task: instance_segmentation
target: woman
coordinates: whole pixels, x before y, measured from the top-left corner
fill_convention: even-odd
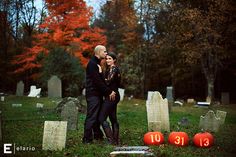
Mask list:
[[[120,87],[120,83],[121,77],[119,69],[116,64],[117,58],[115,53],[111,52],[107,54],[106,59],[106,60],[105,81],[108,87],[112,90],[116,92],[115,100],[112,100],[108,97],[110,96],[106,96],[102,105],[99,116],[99,120],[102,126],[109,143],[118,145],[119,143],[119,124],[117,118],[117,105],[120,100],[120,96],[118,90],[119,85]],[[111,131],[110,125],[107,121],[107,117],[109,117],[110,120],[112,125],[112,129]]]

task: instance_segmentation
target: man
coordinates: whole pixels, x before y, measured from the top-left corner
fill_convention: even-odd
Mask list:
[[[109,96],[111,100],[114,100],[115,98],[116,93],[110,89],[106,86],[101,67],[99,66],[101,59],[105,58],[107,54],[105,46],[99,45],[95,47],[94,51],[94,55],[90,60],[87,66],[86,71],[86,93],[87,109],[87,113],[84,126],[84,132],[83,143],[91,143],[93,139],[103,139],[103,134],[101,130],[100,129],[100,125],[98,119],[99,112],[103,99],[103,95]]]

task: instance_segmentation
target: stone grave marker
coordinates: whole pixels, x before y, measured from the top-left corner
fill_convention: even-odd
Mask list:
[[[16,96],[23,96],[24,92],[24,85],[23,81],[19,81],[17,84],[16,92]]]
[[[44,104],[40,103],[36,103],[36,108],[43,108]]]
[[[216,117],[220,118],[220,124],[223,125],[224,124],[227,113],[228,112],[217,110],[216,115]]]
[[[148,99],[146,102],[147,115],[148,125],[148,130],[151,131],[168,131],[169,133],[170,129],[169,118],[168,103],[167,98],[163,99],[160,93],[156,91],[149,97],[151,97],[149,101]]]
[[[70,130],[74,130],[78,129],[78,108],[74,102],[72,101],[68,101],[63,107],[62,105],[61,117],[63,121],[67,121],[67,129]]]
[[[48,97],[53,98],[61,98],[62,96],[62,84],[60,78],[56,77],[58,76],[53,75],[48,81]]]
[[[44,126],[43,140],[42,149],[45,150],[61,150],[65,148],[66,139],[67,127],[67,122],[65,121],[45,121]]]
[[[2,129],[2,111],[0,109],[0,144],[2,145],[3,144],[3,140]],[[0,146],[0,148],[1,148],[1,147]]]
[[[209,110],[205,116],[201,115],[203,116],[200,116],[200,119],[199,128],[204,131],[216,132],[220,129],[219,128],[221,121],[220,123],[220,118],[216,117],[215,113],[213,112],[215,111]]]
[[[22,104],[12,104],[12,107],[22,107]]]
[[[148,91],[147,100],[150,100],[152,95],[154,94],[154,91]]]
[[[222,92],[221,95],[221,103],[226,105],[229,104],[230,104],[230,102],[229,93],[227,92]]]
[[[173,104],[174,100],[173,95],[173,87],[171,86],[167,86],[166,99],[167,97],[168,103],[169,111],[171,111]]]
[[[30,91],[28,97],[36,97],[40,95],[41,89],[42,88],[38,88],[37,90],[36,86],[33,85],[30,87]]]
[[[1,101],[5,101],[5,97],[3,96],[1,96]]]
[[[118,156],[121,155],[135,155],[150,156],[154,156],[154,154],[153,154],[151,149],[147,146],[129,146],[125,147],[126,146],[122,147],[116,147],[113,152],[110,153],[110,157],[114,157],[118,155]]]
[[[119,88],[118,89],[120,96],[120,101],[123,101],[124,97],[124,95],[125,89]]]

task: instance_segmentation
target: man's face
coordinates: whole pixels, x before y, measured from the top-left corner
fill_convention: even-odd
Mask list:
[[[99,52],[99,56],[102,60],[103,59],[106,57],[107,53],[106,48],[104,46]]]

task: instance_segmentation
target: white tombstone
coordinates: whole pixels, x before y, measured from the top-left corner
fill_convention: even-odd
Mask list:
[[[5,97],[3,96],[1,96],[1,101],[5,101]]]
[[[146,101],[147,116],[148,124],[148,130],[151,131],[170,131],[169,116],[168,102],[166,98],[164,100],[162,97],[160,93],[156,91],[151,94],[150,99]]]
[[[200,121],[199,125],[200,129],[204,131],[217,132],[219,130],[220,122],[220,118],[216,117],[215,113],[213,112],[215,111],[209,110],[205,116],[200,116]]]
[[[22,107],[22,104],[12,104],[12,107]]]
[[[216,115],[216,117],[220,118],[220,123],[221,125],[224,124],[227,113],[228,112],[217,110]]]
[[[152,95],[154,94],[154,91],[148,91],[147,100],[150,100]]]
[[[29,97],[36,97],[40,95],[41,89],[42,88],[38,88],[37,90],[36,85],[35,87],[34,85],[30,87],[30,92],[28,96]]]
[[[36,108],[43,108],[44,104],[40,103],[37,103],[36,106]]]
[[[120,101],[123,101],[124,97],[124,95],[125,89],[119,88],[118,89],[120,96]]]
[[[44,126],[43,140],[42,149],[45,150],[61,150],[65,148],[66,139],[67,127],[67,121],[45,121]]]

